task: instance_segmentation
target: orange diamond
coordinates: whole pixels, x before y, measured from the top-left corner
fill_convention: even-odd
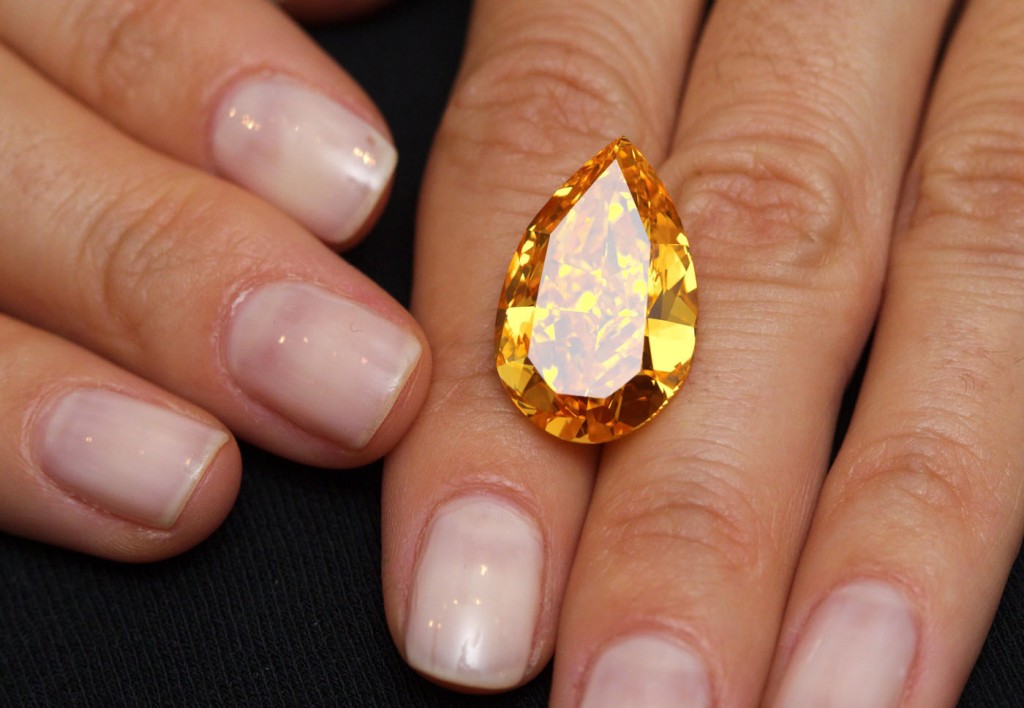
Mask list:
[[[696,281],[688,245],[676,211],[660,179],[630,140],[619,138],[586,163],[552,197],[528,227],[512,260],[500,297],[496,325],[497,374],[517,407],[535,424],[563,440],[600,444],[618,438],[649,422],[677,392],[688,374],[694,348],[697,305]]]

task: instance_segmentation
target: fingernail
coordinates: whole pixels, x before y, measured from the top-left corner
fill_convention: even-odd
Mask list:
[[[375,207],[392,176],[398,155],[388,139],[352,111],[285,77],[259,76],[242,81],[226,95],[214,119],[212,143],[213,158],[220,172],[289,213],[325,241],[339,245],[358,232]]]
[[[904,595],[890,585],[876,581],[861,581],[840,587],[832,592],[815,611],[796,647],[785,674],[776,704],[783,707],[828,706],[843,708],[883,708],[900,704],[907,676],[915,655],[918,638],[917,628]]]
[[[354,450],[365,447],[382,424],[419,360],[422,348],[416,336],[365,307],[311,285],[292,282],[280,282],[261,286],[247,294],[236,307],[228,338],[228,366],[240,388],[313,434],[323,436]]]
[[[540,531],[532,521],[500,500],[488,497],[473,497],[452,502],[439,510],[432,521],[415,575],[405,640],[406,658],[413,668],[441,680],[467,687],[495,689],[510,688],[522,680],[529,664],[540,603],[543,550]]]
[[[45,418],[42,440],[41,463],[45,473],[76,495],[114,514],[160,528],[171,528],[217,453],[230,439],[226,433],[170,410],[111,391],[98,389],[77,389],[63,396]]]
[[[687,647],[658,635],[649,634],[632,636],[616,641],[603,651],[592,668],[581,703],[581,708],[625,708],[631,706],[650,708],[707,707],[711,705],[711,695],[709,682],[702,660]]]

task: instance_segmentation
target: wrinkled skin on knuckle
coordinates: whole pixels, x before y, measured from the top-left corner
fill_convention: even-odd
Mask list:
[[[688,164],[673,167],[689,174],[683,181],[678,208],[696,240],[703,232],[713,237],[723,248],[748,249],[765,256],[764,261],[803,271],[818,269],[833,261],[841,238],[850,238],[843,230],[847,216],[839,168],[830,157],[814,148],[796,143],[772,145],[769,139],[755,135],[705,142],[688,155]]]
[[[622,132],[625,126],[635,126],[643,92],[632,85],[623,68],[614,65],[608,56],[593,49],[585,30],[548,43],[532,37],[518,39],[470,69],[457,83],[436,142],[447,159],[467,172],[467,182],[481,189],[533,193],[554,191],[580,165]],[[566,155],[566,145],[586,146],[587,155]],[[639,133],[657,134],[647,124]],[[491,168],[500,160],[501,169],[480,169],[481,164]],[[546,171],[538,175],[538,167]]]
[[[840,156],[854,149],[828,149],[827,136],[808,141],[800,130],[795,135],[768,122],[723,129],[720,135],[689,147],[666,165],[662,173],[667,184],[674,185],[680,214],[693,249],[703,304],[710,310],[721,297],[730,309],[745,301],[758,311],[769,307],[784,312],[780,318],[765,314],[764,321],[779,324],[803,319],[802,313],[826,322],[842,323],[843,331],[860,339],[873,321],[880,296],[884,249],[872,249],[866,231],[875,227],[875,220],[853,213],[858,204],[851,195],[861,189],[851,183],[850,169]]]
[[[698,574],[707,573],[709,577],[734,577],[761,573],[765,565],[764,550],[769,546],[757,511],[741,490],[725,480],[736,473],[722,470],[701,474],[696,471],[706,465],[689,461],[685,470],[664,474],[656,480],[620,487],[602,511],[602,547],[614,563],[625,562],[652,565],[655,574],[666,558],[675,559],[666,568],[677,568],[680,559]]]
[[[224,263],[244,263],[243,236],[232,232],[231,221],[224,216],[228,196],[219,188],[203,188],[189,180],[157,179],[129,187],[97,209],[86,227],[76,255],[79,276],[75,289],[79,295],[78,300],[88,311],[87,320],[106,333],[101,337],[108,342],[120,342],[121,356],[134,357],[143,356],[147,341],[160,341],[159,331],[167,326],[165,315],[173,308],[176,317],[187,318],[189,307],[201,308],[207,304],[208,283],[220,282]]]
[[[1024,57],[1019,50],[1022,25],[1019,4],[1008,3],[990,17],[994,20],[1011,7],[1017,8],[990,25],[985,34],[986,49],[968,57],[958,56],[962,78],[956,82],[940,79],[935,105],[926,125],[908,190],[914,197],[913,219],[917,224],[935,215],[963,217],[975,222],[991,222],[1015,231],[1019,237],[1024,226],[1024,121],[1024,95],[1020,80]],[[954,45],[953,52],[964,53]]]
[[[179,80],[180,67],[172,65],[167,47],[189,43],[195,34],[189,31],[189,25],[202,15],[203,4],[187,0],[101,0],[97,2],[77,3],[76,14],[72,16],[70,36],[79,37],[79,42],[69,55],[74,59],[67,63],[70,83],[83,93],[91,103],[108,106],[119,106],[130,102],[139,87],[153,84],[157,73],[165,74],[168,81]]]
[[[887,436],[860,449],[831,508],[857,508],[867,504],[866,517],[878,519],[881,514],[886,522],[878,525],[888,530],[898,526],[912,536],[986,538],[993,528],[1000,526],[1006,513],[1000,490],[990,483],[991,476],[983,471],[992,464],[965,436],[929,428],[923,423],[918,426],[910,424],[906,430],[888,432]]]
[[[1024,253],[1024,129],[1019,125],[1009,126],[993,119],[989,125],[964,132],[949,132],[936,137],[923,146],[914,173],[918,180],[912,191],[915,195],[912,222],[919,225],[946,218],[962,222],[962,230],[946,230],[959,235],[962,240],[989,250],[1001,250],[1020,259]],[[976,239],[971,239],[972,225],[989,225],[983,242],[975,244]],[[1014,120],[1019,122],[1020,111],[1024,111],[1023,101]],[[1002,233],[1004,238],[994,238]]]

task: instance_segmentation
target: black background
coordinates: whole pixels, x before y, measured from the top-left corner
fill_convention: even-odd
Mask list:
[[[120,565],[0,535],[0,704],[21,706],[144,705],[544,706],[550,671],[517,692],[489,697],[462,696],[433,686],[406,668],[392,645],[384,618],[379,581],[380,537],[380,465],[344,472],[310,470],[245,446],[245,475],[237,505],[221,529],[208,541],[179,558],[148,566]],[[401,158],[393,196],[377,229],[349,258],[402,301],[408,301],[414,217],[420,175],[458,63],[469,3],[407,0],[382,13],[353,23],[314,29],[315,37],[369,90],[392,127]],[[962,706],[1024,706],[1024,566],[1019,558],[992,630],[962,701]]]

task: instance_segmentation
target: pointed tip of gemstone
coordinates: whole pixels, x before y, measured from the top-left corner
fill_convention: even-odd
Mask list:
[[[677,392],[688,374],[695,344],[697,293],[692,260],[680,220],[665,187],[636,147],[625,137],[618,138],[587,162],[554,194],[528,227],[513,258],[501,293],[496,324],[496,355],[499,377],[515,405],[537,426],[562,439],[585,443],[606,443],[629,433],[652,419]]]

